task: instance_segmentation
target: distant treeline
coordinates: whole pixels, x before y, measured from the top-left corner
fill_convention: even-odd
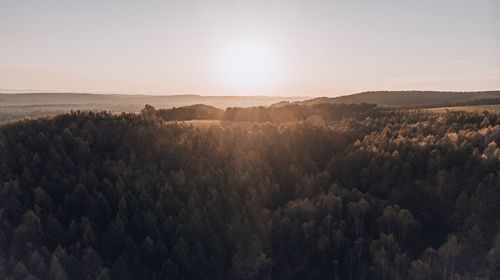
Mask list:
[[[500,91],[461,92],[422,91],[371,91],[330,98],[324,97],[304,101],[299,103],[304,104],[333,103],[337,104],[342,103],[348,104],[363,103],[372,103],[381,106],[406,107],[434,107],[457,106],[473,105],[498,104],[500,97]]]
[[[214,107],[203,105],[196,105],[184,107],[168,109],[161,109],[157,110],[148,104],[142,111],[143,116],[156,117],[167,121],[184,120],[207,119],[234,121],[265,122],[286,122],[306,120],[311,117],[319,117],[326,121],[338,120],[344,118],[352,117],[361,118],[377,115],[381,111],[373,104],[336,104],[323,103],[319,104],[308,105],[296,104],[291,104],[279,106],[259,107],[249,107],[245,108],[239,107],[228,107],[225,111]]]
[[[164,120],[170,121],[173,120],[186,120],[201,119],[199,120],[208,119],[222,119],[224,114],[223,110],[210,106],[199,104],[195,105],[175,108],[169,109],[160,109],[155,112],[156,116]]]
[[[343,118],[354,117],[364,118],[365,117],[378,112],[376,105],[363,103],[361,104],[332,104],[325,103],[321,104],[315,104],[310,106],[294,104],[276,107],[271,106],[267,107],[235,108],[228,108],[224,115],[224,119],[234,121],[277,122],[282,122],[304,120],[313,116],[319,116],[326,120],[338,120]]]

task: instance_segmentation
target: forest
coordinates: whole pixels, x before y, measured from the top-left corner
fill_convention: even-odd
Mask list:
[[[370,104],[352,105],[332,104],[294,105],[278,107],[229,108],[223,112],[204,107],[170,111],[146,106],[141,113],[73,112],[52,117],[17,122],[0,126],[0,278],[39,280],[58,279],[330,279],[500,279],[500,113],[478,113],[452,112],[433,114],[421,111],[380,108]],[[233,122],[231,126],[202,128],[175,121],[192,118],[214,117]],[[253,122],[252,126],[241,126],[238,122]]]
[[[359,104],[336,104],[326,103],[307,105],[285,103],[277,103],[270,106],[238,107],[229,107],[225,110],[220,109],[210,106],[200,104],[168,109],[157,109],[151,105],[147,105],[141,111],[141,115],[150,119],[160,119],[166,121],[201,120],[216,120],[246,122],[265,122],[278,123],[300,121],[305,121],[313,119],[320,119],[323,121],[330,121],[339,120],[343,118],[352,117],[362,118],[369,116],[374,116],[383,110],[372,104],[363,103]]]
[[[457,106],[474,105],[499,104],[500,100],[500,91],[451,92],[449,91],[367,91],[349,95],[327,98],[329,97],[321,97],[313,99],[305,100],[301,103],[307,104],[330,103],[342,104],[343,103],[359,103],[366,102],[375,104],[379,106],[408,107],[416,107],[420,108]]]

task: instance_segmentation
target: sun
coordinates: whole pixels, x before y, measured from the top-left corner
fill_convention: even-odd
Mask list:
[[[219,71],[223,80],[233,88],[244,90],[251,90],[260,89],[268,85],[272,80],[276,73],[276,62],[271,47],[265,44],[254,42],[241,42],[227,47],[224,51],[220,60],[219,67]]]

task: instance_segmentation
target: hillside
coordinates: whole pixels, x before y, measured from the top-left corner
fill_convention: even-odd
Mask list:
[[[395,107],[399,106],[414,107],[461,106],[468,105],[500,104],[500,91],[463,92],[418,91],[371,91],[331,98],[323,97],[304,101],[305,104],[330,103],[344,103],[348,104],[355,103],[368,103],[375,104],[379,106],[391,106]]]

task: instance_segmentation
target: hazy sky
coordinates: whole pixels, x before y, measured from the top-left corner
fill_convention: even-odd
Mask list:
[[[254,0],[250,1],[224,0],[179,0],[175,1],[133,0],[0,0],[0,88],[9,89],[179,94],[194,93],[206,95],[249,94],[284,95],[336,95],[367,90],[392,89],[460,90],[481,90],[500,89],[500,0],[302,0]],[[234,77],[234,71],[258,78],[241,81],[244,77]]]

